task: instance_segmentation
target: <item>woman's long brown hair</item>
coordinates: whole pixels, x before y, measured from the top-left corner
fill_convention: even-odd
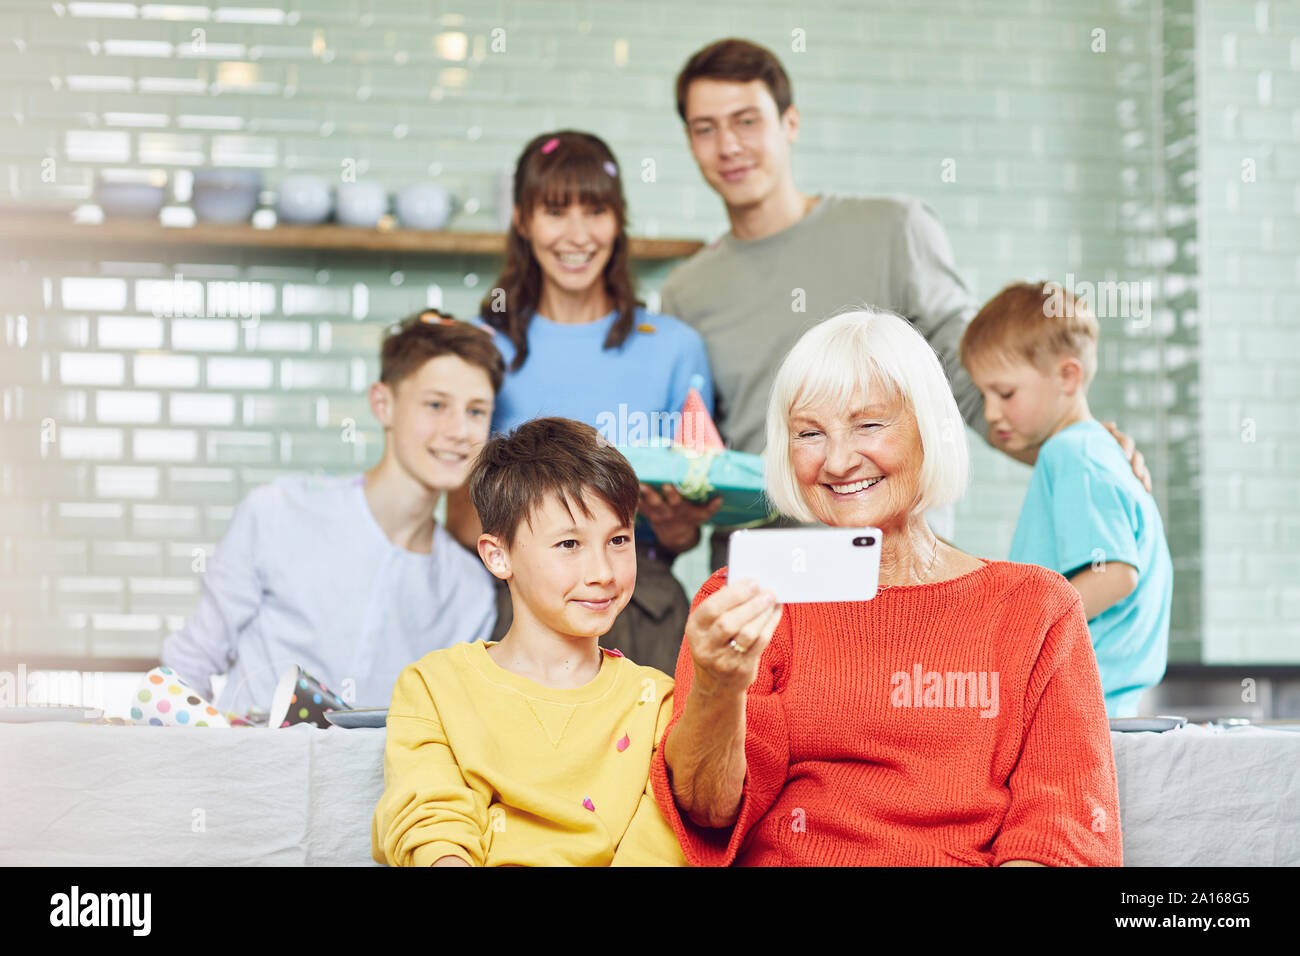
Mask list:
[[[517,162],[513,184],[513,201],[521,221],[528,222],[539,205],[566,207],[574,200],[586,206],[611,208],[619,226],[611,255],[603,271],[604,286],[618,314],[602,346],[607,349],[621,346],[634,329],[637,300],[629,266],[626,205],[621,183],[621,172],[607,144],[592,134],[569,130],[540,134],[527,144]],[[506,260],[500,276],[480,305],[480,315],[487,324],[504,334],[514,345],[515,355],[509,370],[517,371],[528,357],[527,329],[542,295],[542,271],[528,241],[512,222],[507,238]],[[553,139],[556,145],[545,149]]]

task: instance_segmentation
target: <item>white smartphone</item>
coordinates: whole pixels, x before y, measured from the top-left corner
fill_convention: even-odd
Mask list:
[[[773,592],[780,603],[866,601],[877,594],[882,533],[874,527],[852,528],[741,529],[730,536],[727,575],[728,583],[753,578],[763,589]]]

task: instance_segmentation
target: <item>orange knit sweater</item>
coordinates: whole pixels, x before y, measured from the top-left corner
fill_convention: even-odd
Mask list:
[[[661,745],[655,752],[650,775],[658,802],[692,865],[996,865],[1019,858],[1051,865],[1121,865],[1121,838],[1116,773],[1098,671],[1080,597],[1060,574],[1032,565],[988,561],[981,568],[946,582],[889,588],[869,602],[787,605],[748,693],[746,712],[746,775],[738,820],[731,830],[713,830],[690,822],[675,804]],[[664,736],[672,734],[690,693],[694,663],[684,641],[677,667],[673,717]],[[695,606],[725,583],[725,567],[710,578],[695,597]]]

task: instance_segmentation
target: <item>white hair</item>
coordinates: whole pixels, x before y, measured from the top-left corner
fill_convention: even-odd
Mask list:
[[[911,409],[917,423],[922,451],[918,496],[912,511],[923,511],[955,502],[964,494],[969,478],[969,455],[963,422],[949,382],[934,350],[909,322],[894,313],[865,307],[828,318],[803,334],[777,370],[770,397],[766,424],[765,481],[768,498],[781,513],[802,523],[816,522],[792,467],[790,416],[795,407],[829,402],[848,411],[855,390],[864,398],[898,397]]]

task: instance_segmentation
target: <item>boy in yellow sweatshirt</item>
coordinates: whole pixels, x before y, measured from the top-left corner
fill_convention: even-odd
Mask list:
[[[649,780],[650,761],[671,717],[673,680],[658,670],[638,665],[598,643],[627,603],[636,583],[636,555],[632,529],[640,488],[630,464],[589,426],[558,417],[533,420],[485,445],[469,477],[470,494],[483,526],[477,549],[489,572],[508,583],[515,619],[502,641],[465,643],[431,653],[404,669],[395,686],[387,721],[385,788],[372,821],[372,857],[392,865],[687,865],[679,845],[656,804]]]

